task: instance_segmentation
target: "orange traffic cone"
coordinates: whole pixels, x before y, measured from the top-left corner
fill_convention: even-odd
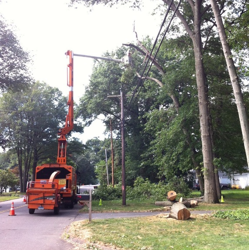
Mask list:
[[[15,213],[14,206],[14,202],[12,202],[9,216],[15,216],[16,214]]]
[[[25,195],[23,198],[23,202],[27,203],[25,202],[27,202],[26,197]]]

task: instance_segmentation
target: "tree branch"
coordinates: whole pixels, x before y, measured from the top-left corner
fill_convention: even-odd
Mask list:
[[[193,31],[191,30],[182,14],[181,14],[179,10],[176,11],[176,16],[180,19],[186,30],[190,37],[193,39],[194,35]],[[163,0],[164,4],[165,2],[169,7],[171,3],[171,0]],[[171,8],[174,12],[176,9],[176,8],[175,4],[173,4],[172,3]],[[193,9],[191,5],[192,11]]]
[[[150,57],[150,53],[140,42],[140,46],[144,49],[142,49],[139,47],[135,45],[130,43],[131,44],[124,44],[122,45],[132,47],[134,48],[142,54],[150,59],[162,75],[164,75],[164,73],[163,69],[157,61],[155,60],[154,59],[151,55]]]
[[[163,87],[163,83],[159,80],[155,78],[149,77],[141,77],[139,73],[137,72],[136,71],[137,76],[142,79],[144,80],[145,79],[151,80],[156,82],[160,87]]]
[[[190,5],[191,6],[193,13],[194,11],[194,4],[193,0],[187,0],[187,1]]]
[[[204,7],[204,11],[201,13],[201,17],[206,13],[209,8],[211,8],[211,5],[207,5],[205,9]]]
[[[174,106],[177,112],[178,113],[180,105],[179,102],[178,98],[175,98],[177,97],[173,94],[169,94],[169,95],[171,98],[174,104]],[[146,79],[154,81],[161,87],[163,87],[163,83],[157,79],[156,78],[148,77],[141,77],[139,73],[137,72],[136,71],[137,76],[142,79]]]

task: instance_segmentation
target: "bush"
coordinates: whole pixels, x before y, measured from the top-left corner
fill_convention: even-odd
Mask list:
[[[126,198],[132,200],[136,199],[139,200],[149,199],[150,198],[156,200],[167,200],[167,193],[172,190],[173,190],[177,193],[178,197],[185,197],[189,195],[191,191],[185,181],[181,179],[177,178],[172,179],[168,184],[163,183],[165,182],[160,182],[156,184],[151,182],[147,179],[144,180],[142,177],[138,177],[134,182],[134,187],[128,186],[126,188]],[[110,186],[102,185],[98,187],[94,194],[93,199],[100,200],[98,199],[107,200],[111,200],[120,199],[122,196],[121,184],[119,184],[114,187]]]
[[[192,191],[191,190],[188,185],[183,179],[176,177],[173,178],[169,181],[167,185],[167,189],[170,191],[171,190],[175,191],[178,195],[179,196],[187,197]]]
[[[238,210],[224,211],[220,211],[216,212],[213,216],[217,218],[225,219],[240,220],[248,220],[249,218],[249,210],[243,209],[242,210]]]
[[[167,196],[167,192],[171,190],[167,188],[169,187],[163,182],[159,182],[158,184],[152,183],[147,179],[145,181],[142,177],[138,177],[135,181],[134,183],[134,187],[127,187],[127,198],[132,200],[133,199],[139,199],[139,200],[143,199],[147,199],[151,198],[155,200],[166,200]]]
[[[138,177],[134,182],[134,187],[132,188],[131,186],[127,191],[127,197],[130,199],[140,199],[149,198],[151,195],[152,189],[150,181],[147,178],[145,181],[142,177]]]
[[[142,177],[138,177],[135,181],[134,183],[134,187],[127,187],[127,197],[130,199],[146,199],[151,198],[155,200],[166,200],[167,198],[167,193],[172,190],[173,190],[177,193],[178,197],[184,196],[182,197],[184,197],[188,196],[191,192],[191,191],[188,186],[185,182],[184,180],[177,178],[172,179],[168,184],[163,183],[165,182],[160,182],[156,184],[155,183],[151,183],[148,179],[144,180]]]
[[[121,185],[115,185],[113,188],[112,186],[100,185],[95,191],[94,196],[93,194],[93,199],[98,200],[102,199],[103,200],[114,200],[118,199],[122,197],[122,194]]]

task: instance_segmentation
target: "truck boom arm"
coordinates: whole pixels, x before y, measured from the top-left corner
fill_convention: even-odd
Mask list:
[[[66,135],[72,130],[74,125],[73,122],[73,55],[72,51],[67,51],[66,53],[69,57],[68,72],[68,80],[67,84],[69,87],[69,95],[67,104],[68,106],[68,113],[66,117],[65,126],[58,131],[59,138],[58,139],[58,146],[57,163],[60,164],[66,164],[66,156],[67,146]]]

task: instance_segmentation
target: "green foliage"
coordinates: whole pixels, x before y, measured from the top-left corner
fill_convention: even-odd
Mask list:
[[[105,115],[104,122],[109,130],[109,121],[112,120],[113,133],[117,140],[115,147],[115,182],[118,183],[121,179],[121,149],[119,145],[120,139],[120,98],[106,98],[110,95],[119,95],[121,86],[125,96],[133,93],[136,87],[140,85],[131,103],[129,98],[125,98],[124,103],[126,155],[126,182],[128,186],[128,193],[132,197],[144,196],[148,197],[153,195],[149,190],[149,186],[162,180],[169,182],[173,189],[186,195],[189,191],[184,184],[175,182],[175,178],[187,180],[188,171],[202,165],[203,160],[200,130],[197,87],[196,82],[194,51],[192,41],[187,33],[181,31],[177,18],[171,29],[172,38],[163,41],[156,59],[159,67],[153,65],[148,76],[152,78],[140,81],[136,73],[140,72],[145,60],[145,55],[134,46],[131,47],[133,62],[133,68],[122,68],[115,62],[96,62],[93,71],[90,83],[80,103],[77,113],[84,121],[86,127],[100,114]],[[246,160],[237,113],[232,95],[232,91],[224,58],[217,32],[214,26],[214,18],[211,8],[207,7],[206,2],[201,2],[201,24],[202,56],[206,85],[204,90],[209,97],[208,102],[210,112],[209,116],[213,137],[213,151],[220,170],[229,171],[241,171],[246,164]],[[222,11],[233,13],[231,20],[233,24],[242,23],[246,27],[248,18],[245,14],[244,2],[236,5],[244,8],[235,9],[232,1],[219,3]],[[179,8],[189,28],[193,31],[194,21],[193,11],[188,2],[183,2]],[[107,178],[104,159],[100,158],[97,171],[98,178],[103,185]],[[123,58],[128,48],[122,47],[111,53],[107,52],[104,56]],[[143,46],[150,51],[152,47],[152,41],[147,38],[142,41]],[[90,5],[102,3],[115,3],[115,1],[79,1],[74,2],[84,2]],[[137,180],[133,189],[132,185],[138,176],[149,180],[137,185]],[[237,33],[236,25],[232,29],[232,33]],[[232,34],[230,38],[236,42],[236,37]],[[159,188],[158,193],[162,190],[157,184],[153,189]],[[244,99],[248,106],[248,97]],[[236,52],[237,60],[240,54]],[[239,49],[243,51],[245,45]],[[110,173],[110,159],[108,165]],[[247,39],[242,36],[242,41]],[[238,47],[235,43],[234,48]],[[159,68],[163,69],[160,73]]]
[[[133,187],[128,186],[126,194],[127,194],[127,198],[132,200],[135,199],[143,200],[144,199],[165,200],[167,199],[167,193],[172,190],[174,190],[178,195],[179,196],[187,197],[191,192],[191,191],[188,185],[183,180],[179,178],[175,178],[167,184],[163,182],[156,183],[152,183],[147,179],[144,180],[142,177],[138,177],[135,181]]]
[[[0,169],[0,193],[2,193],[3,189],[5,189],[5,191],[8,186],[13,187],[19,183],[18,180],[18,178],[9,170],[4,170]]]
[[[111,7],[118,3],[124,5],[124,4],[128,4],[130,7],[137,8],[138,8],[142,5],[141,0],[118,0],[120,1],[114,0],[80,0],[72,0],[69,2],[73,5],[78,4],[83,4],[88,7],[90,7],[96,5],[106,5],[110,7]]]
[[[213,216],[217,218],[225,219],[240,220],[248,220],[249,218],[249,210],[245,209],[241,209],[241,210],[222,211],[217,211]]]
[[[133,200],[141,200],[150,199],[148,198],[155,200],[166,200],[168,190],[169,191],[170,191],[167,185],[163,182],[159,182],[158,184],[154,183],[150,183],[148,179],[144,180],[140,177],[138,177],[135,182],[134,185],[134,187],[128,186],[127,189],[127,195],[128,199]]]
[[[184,181],[185,180],[181,178],[174,176],[176,177],[174,177],[170,180],[169,181],[167,185],[169,190],[173,190],[178,194],[182,195],[182,193],[184,197],[187,197],[191,192],[191,188],[190,190],[188,183]]]
[[[19,168],[21,191],[24,191],[28,177],[29,171],[37,166],[38,162],[48,161],[48,159],[55,159],[57,154],[57,134],[59,124],[65,122],[67,102],[66,99],[57,88],[50,87],[44,83],[38,83],[29,84],[26,89],[18,93],[13,93],[11,92],[3,94],[0,100],[0,107],[2,111],[0,119],[0,133],[3,135],[7,142],[5,146],[17,155],[17,161]]]
[[[93,199],[98,200],[102,199],[103,200],[114,200],[118,199],[122,197],[122,194],[121,185],[115,185],[114,187],[105,185],[100,185],[95,191],[94,196],[93,194]]]
[[[249,1],[226,1],[227,10],[223,17],[225,29],[227,37],[227,41],[233,53],[235,65],[236,66],[237,74],[240,78],[245,78],[247,82],[249,78],[249,64],[248,60],[249,56]]]
[[[177,195],[185,197],[190,194],[191,191],[188,186],[184,181],[179,179],[171,182],[166,185],[164,182],[154,183],[150,183],[149,179],[143,179],[142,177],[138,177],[135,181],[133,186],[126,186],[126,198],[129,200],[143,200],[147,199],[160,200],[167,200],[167,193],[172,190],[176,191],[179,194]],[[99,199],[106,200],[113,200],[121,198],[122,194],[121,187],[120,183],[113,188],[112,186],[103,185],[99,186],[94,195],[94,199],[99,200]]]
[[[31,81],[31,77],[29,75],[27,64],[30,61],[28,53],[24,51],[19,42],[16,36],[13,32],[11,28],[5,22],[0,15],[0,44],[1,48],[0,59],[1,62],[0,67],[0,89],[3,91],[8,90],[15,91],[19,91],[27,85]]]
[[[150,198],[152,194],[152,186],[149,180],[147,179],[145,180],[141,177],[137,177],[137,179],[135,180],[133,188],[129,188],[127,193],[127,197],[130,199],[141,199]]]

